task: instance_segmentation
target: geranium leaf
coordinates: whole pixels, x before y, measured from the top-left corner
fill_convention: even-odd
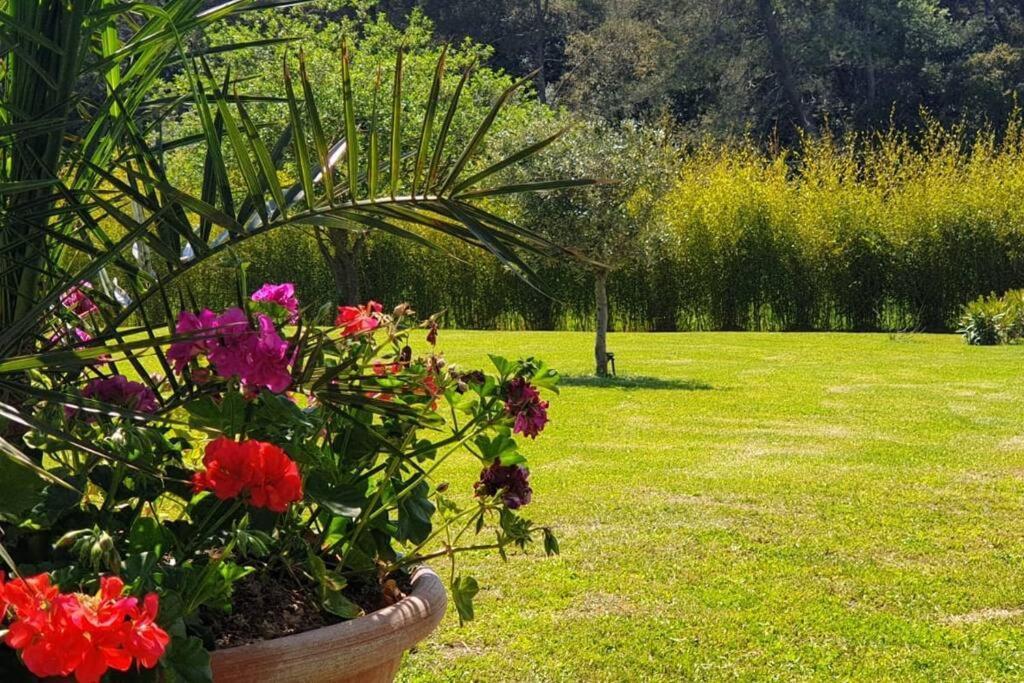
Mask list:
[[[454,602],[460,619],[460,623],[474,620],[474,611],[473,602],[474,598],[479,591],[479,586],[477,580],[470,576],[460,576],[454,579],[451,585],[451,590]]]
[[[212,673],[209,654],[203,646],[202,640],[195,637],[176,637],[172,638],[162,662],[163,666],[164,679],[166,683],[212,683]]]
[[[399,541],[410,541],[414,543],[422,543],[428,538],[432,529],[431,519],[435,510],[435,505],[428,499],[430,488],[426,481],[421,481],[398,503],[398,521],[395,536]],[[396,489],[401,490],[405,487],[399,484]]]
[[[15,522],[21,521],[23,514],[34,506],[41,500],[42,492],[45,486],[45,480],[29,469],[6,458],[0,457],[0,480],[4,485],[4,494],[0,499],[0,519]]]
[[[138,517],[133,524],[128,535],[129,547],[135,553],[149,552],[160,553],[172,540],[170,533],[155,517]]]

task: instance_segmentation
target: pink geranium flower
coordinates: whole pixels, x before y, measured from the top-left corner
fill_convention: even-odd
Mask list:
[[[285,391],[291,384],[289,366],[294,359],[288,344],[280,335],[271,317],[263,313],[256,315],[256,329],[253,328],[247,315],[241,308],[233,307],[218,315],[206,309],[198,315],[184,311],[179,317],[176,333],[206,332],[196,338],[173,344],[167,356],[175,363],[175,370],[180,373],[185,366],[197,357],[205,355],[216,374],[221,377],[238,377],[247,389],[255,393],[262,387],[277,393]],[[193,375],[194,380],[205,381],[209,378],[201,375]]]
[[[257,317],[258,331],[246,344],[246,367],[240,376],[245,384],[254,387],[264,387],[275,393],[281,393],[291,385],[291,374],[287,368],[291,360],[288,353],[288,344],[279,335],[272,320],[267,316],[262,314]]]
[[[204,331],[213,329],[217,316],[215,312],[205,309],[197,315],[189,311],[182,311],[179,315],[174,334],[181,335],[188,335],[196,333],[195,338],[173,343],[167,354],[168,359],[173,362],[175,371],[180,374],[187,365],[195,358],[209,351],[211,339],[209,334],[198,334]]]
[[[61,295],[61,303],[68,310],[80,318],[84,318],[98,311],[98,308],[95,303],[82,289],[92,289],[92,284],[86,281],[81,281],[78,286],[73,286]]]
[[[284,283],[280,284],[266,283],[251,295],[251,301],[260,304],[269,304],[268,311],[278,320],[284,319],[289,323],[295,323],[299,317],[298,311],[299,303],[295,295],[295,288],[293,283]],[[277,316],[276,306],[284,310],[285,315]]]
[[[254,334],[246,314],[241,308],[234,307],[228,309],[216,318],[213,325],[219,332],[214,340],[208,355],[210,361],[218,374],[224,377],[243,376],[248,366],[247,351]]]

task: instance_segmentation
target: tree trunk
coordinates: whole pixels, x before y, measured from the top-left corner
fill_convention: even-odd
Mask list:
[[[1007,43],[1009,39],[1007,28],[998,10],[994,5],[993,0],[984,0],[984,11],[986,19],[993,24],[1000,39]]]
[[[866,54],[866,58],[865,73],[867,85],[867,110],[869,114],[873,112],[877,91],[877,83],[875,65],[870,47]]]
[[[337,300],[340,305],[357,305],[362,301],[361,282],[359,271],[359,263],[365,244],[365,236],[360,233],[353,233],[339,229],[324,229],[316,231],[318,245],[334,281]]]
[[[774,10],[772,0],[757,0],[758,11],[769,45],[773,66],[782,89],[801,125],[804,130],[813,134],[817,134],[817,127],[809,117],[801,97],[797,89]]]
[[[596,373],[599,377],[606,377],[608,373],[608,363],[606,343],[608,324],[608,313],[607,283],[608,271],[598,269],[595,273],[596,321],[595,353]]]
[[[536,84],[539,101],[545,104],[547,103],[545,67],[547,32],[546,28],[547,14],[547,0],[534,0],[536,30],[535,59],[537,63],[537,69]]]

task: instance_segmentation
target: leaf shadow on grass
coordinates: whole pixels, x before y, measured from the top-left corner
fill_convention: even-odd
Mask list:
[[[702,381],[690,379],[673,379],[648,376],[632,376],[600,377],[593,375],[562,375],[559,386],[602,388],[665,390],[696,391],[712,391],[715,387]]]

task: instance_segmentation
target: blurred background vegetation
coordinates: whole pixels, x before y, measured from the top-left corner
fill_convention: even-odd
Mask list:
[[[424,314],[446,309],[448,326],[511,329],[593,329],[596,284],[604,279],[613,330],[743,329],[794,330],[955,329],[964,303],[978,296],[1024,286],[1024,135],[1016,97],[1024,82],[1024,2],[985,1],[791,0],[471,0],[455,3],[426,0],[328,0],[297,10],[241,16],[207,34],[209,45],[239,43],[273,35],[296,40],[214,59],[213,68],[270,97],[282,94],[281,61],[296,67],[302,50],[327,129],[342,129],[339,48],[343,36],[350,42],[359,120],[388,116],[373,99],[374,83],[390,94],[394,56],[404,49],[405,87],[411,103],[425,100],[438,56],[447,51],[443,98],[451,98],[467,65],[479,64],[465,85],[463,110],[452,122],[452,145],[463,144],[500,92],[518,77],[530,75],[535,87],[519,95],[497,120],[487,150],[492,158],[573,125],[572,132],[504,182],[532,176],[600,177],[617,185],[495,199],[488,207],[508,219],[578,248],[608,268],[542,259],[532,261],[546,292],[538,292],[487,255],[433,236],[432,247],[408,245],[384,234],[290,229],[267,236],[197,270],[189,284],[214,308],[235,299],[237,286],[229,266],[247,262],[252,281],[294,281],[304,302],[313,306],[373,298],[391,304],[409,300]],[[180,183],[199,185],[203,159],[184,148],[168,152],[168,167]],[[269,126],[287,119],[287,106],[269,102],[253,106],[253,117]],[[163,123],[168,138],[187,135],[197,124],[186,115]],[[402,127],[414,147],[423,113],[410,108]]]

